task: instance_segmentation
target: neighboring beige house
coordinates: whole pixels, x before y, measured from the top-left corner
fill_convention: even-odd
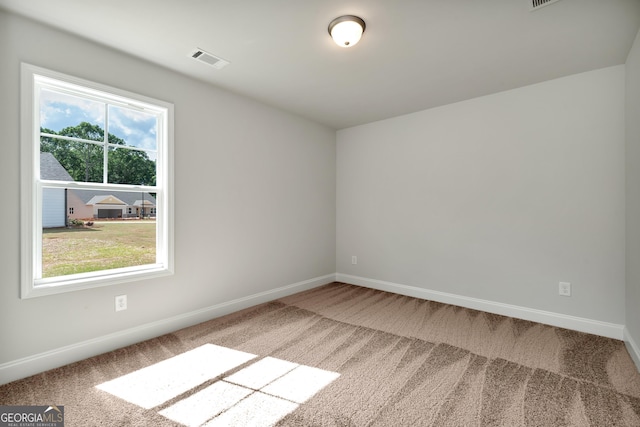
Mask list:
[[[76,190],[69,190],[67,201],[68,216],[72,219],[116,218],[135,218],[140,216],[141,214],[146,217],[155,217],[156,213],[156,200],[151,194],[140,192],[116,191]]]
[[[85,204],[76,193],[76,190],[72,190],[67,192],[67,217],[71,219],[84,219],[93,218],[93,207]]]

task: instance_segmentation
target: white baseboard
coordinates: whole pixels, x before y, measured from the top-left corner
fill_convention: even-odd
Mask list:
[[[524,307],[457,295],[448,293],[361,277],[344,274],[336,272],[336,281],[404,295],[463,307],[511,317],[550,325],[606,337],[622,340],[624,325],[610,323]]]
[[[335,281],[335,274],[331,274],[319,277],[215,305],[191,312],[88,340],[5,363],[0,364],[0,385],[71,363],[165,334],[259,304],[330,283]]]
[[[625,326],[624,331],[624,341],[628,351],[639,372],[640,370],[640,347],[631,336],[627,328]]]

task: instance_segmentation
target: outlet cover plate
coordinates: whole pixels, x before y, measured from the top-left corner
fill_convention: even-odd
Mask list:
[[[568,282],[559,282],[559,295],[564,296],[571,296],[571,284]]]
[[[115,311],[122,311],[127,309],[127,295],[120,295],[115,297]]]

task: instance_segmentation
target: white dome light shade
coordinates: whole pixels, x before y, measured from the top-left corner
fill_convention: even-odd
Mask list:
[[[328,29],[331,36],[337,45],[343,47],[351,47],[358,43],[365,29],[365,23],[361,18],[350,15],[346,15],[335,19],[330,23]]]

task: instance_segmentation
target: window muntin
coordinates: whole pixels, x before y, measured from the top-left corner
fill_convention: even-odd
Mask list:
[[[108,183],[115,184],[121,184],[144,185],[155,186],[156,182],[157,167],[155,159],[157,152],[133,149],[126,147],[115,147],[109,144],[107,165],[108,169],[107,178]]]
[[[23,257],[22,298],[110,284],[172,273],[171,168],[172,105],[159,101],[29,65],[23,63],[23,145],[22,208],[25,213],[22,227]],[[122,242],[112,233],[112,240],[90,245],[74,257],[72,250],[56,248],[50,244],[67,231],[77,231],[74,237],[90,232],[85,224],[91,224],[94,235],[107,230],[98,221],[128,220],[132,207],[144,208],[146,216],[136,217],[145,221],[143,237],[130,236],[129,242]],[[70,264],[77,264],[79,268],[55,269],[50,261],[52,254],[71,255]],[[132,242],[146,248],[131,247],[120,256],[112,246],[117,243],[126,246]],[[59,236],[53,236],[53,229],[59,225],[73,227],[57,229]],[[70,248],[71,239],[65,234],[66,241],[58,240]],[[109,257],[113,262],[99,263]],[[90,201],[87,192],[96,197]]]
[[[73,181],[80,182],[88,182],[101,183],[104,179],[104,151],[103,147],[97,144],[74,140],[63,139],[61,136],[55,136],[54,135],[40,131],[40,152],[51,153],[61,164],[65,171],[70,174]],[[67,181],[69,177],[61,178],[59,174],[51,176],[45,176],[41,179],[60,181]],[[41,163],[40,167],[44,167]]]
[[[157,115],[148,112],[116,105],[109,105],[109,133],[120,140],[124,141],[124,145],[146,150],[152,158],[156,157],[151,154],[157,152],[157,132],[158,120]],[[109,143],[119,144],[119,142],[115,141],[110,138]]]

